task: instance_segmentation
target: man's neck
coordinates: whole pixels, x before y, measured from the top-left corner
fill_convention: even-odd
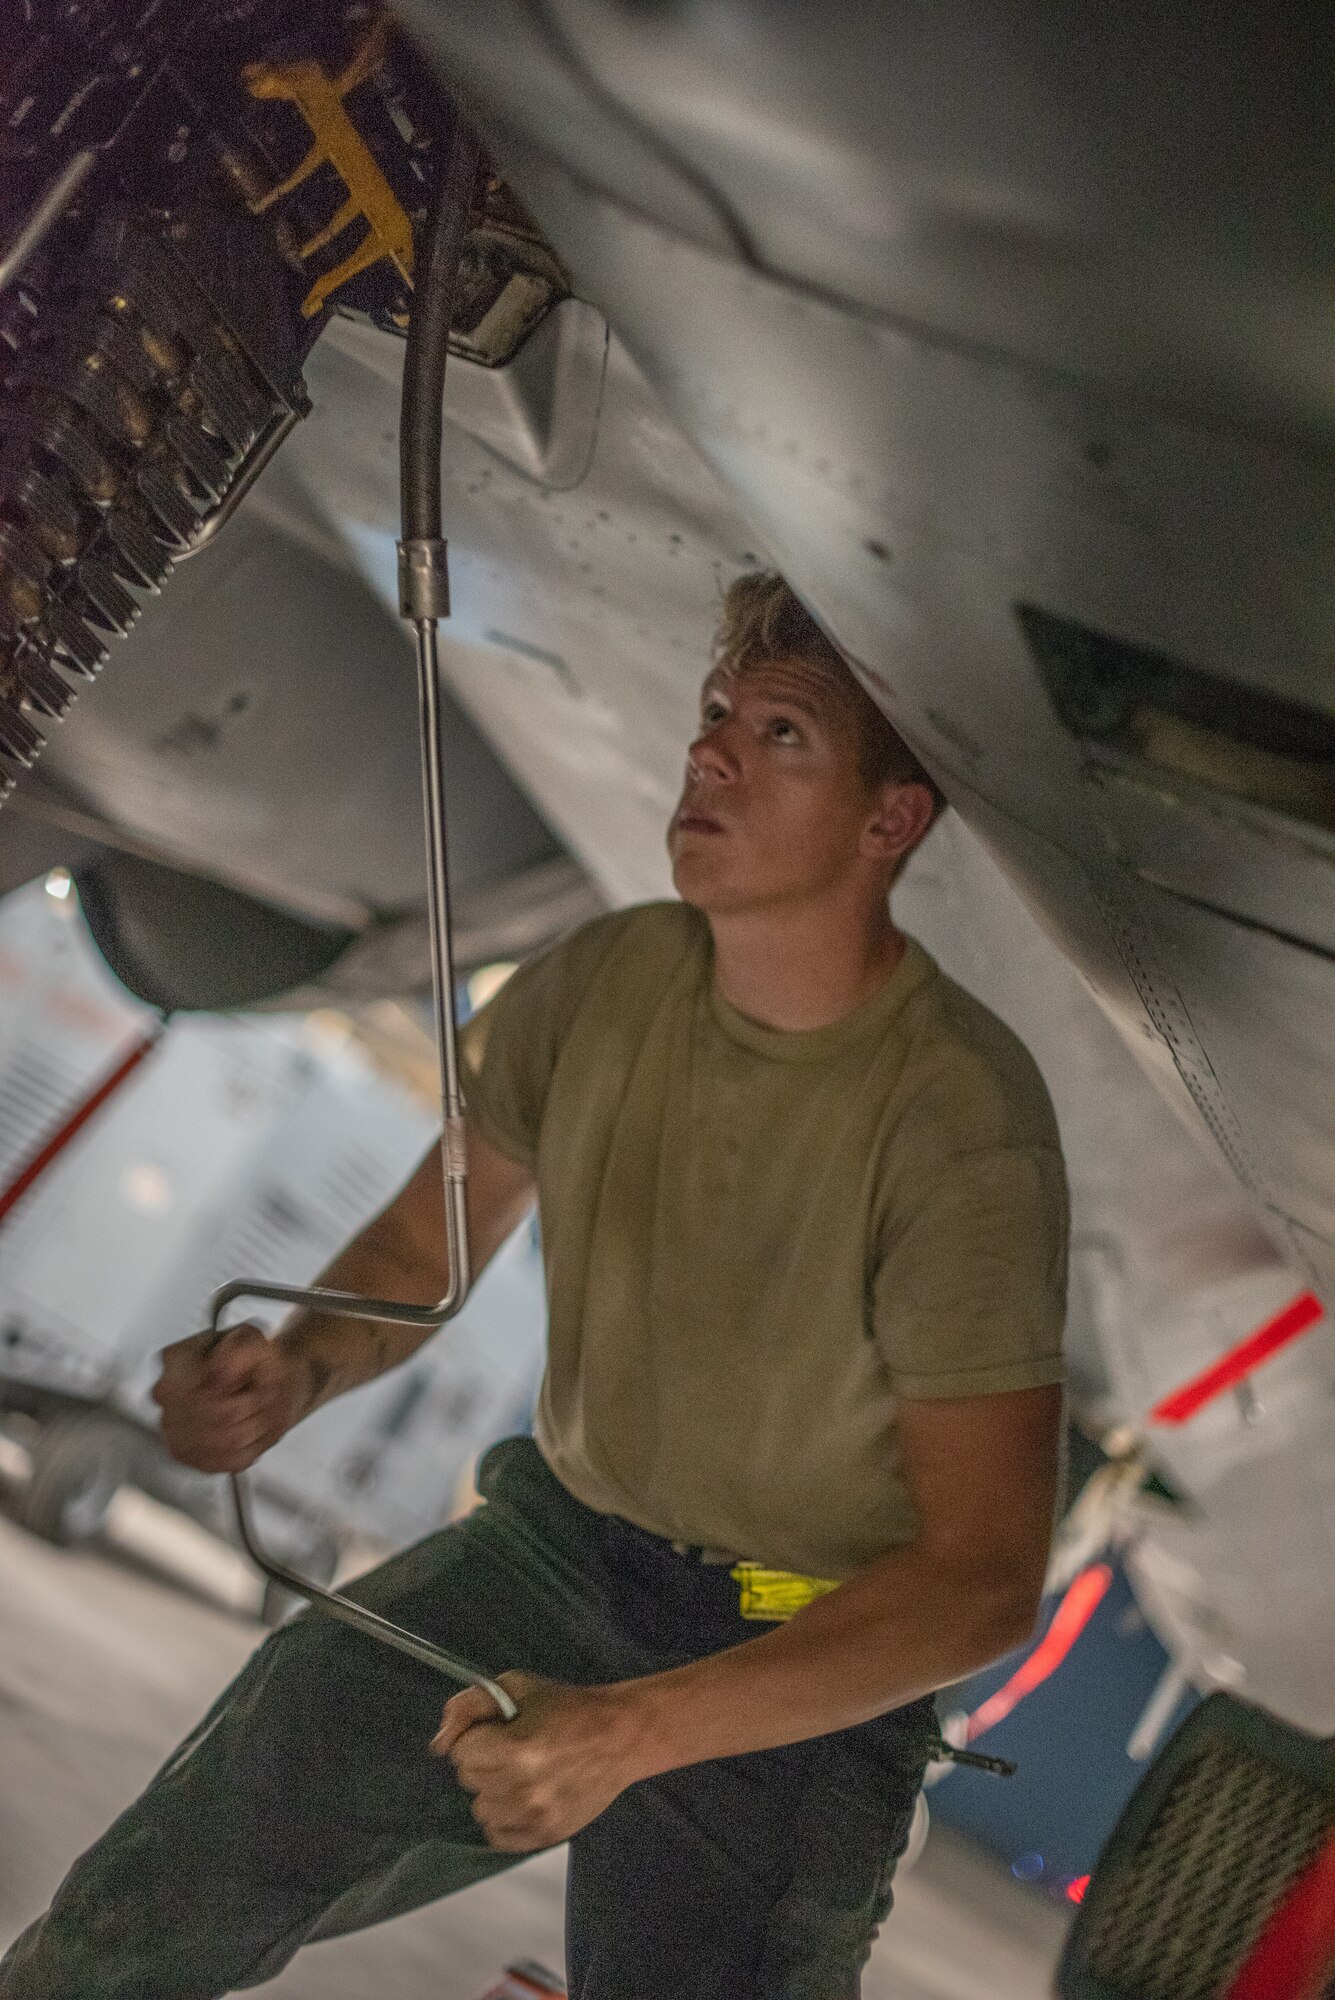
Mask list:
[[[708,915],[715,953],[715,981],[721,996],[740,1012],[761,1025],[797,1032],[827,1026],[851,1014],[890,978],[903,957],[907,942],[892,922],[888,909],[880,905],[870,918],[860,912],[861,921],[848,921],[849,913],[776,908]]]

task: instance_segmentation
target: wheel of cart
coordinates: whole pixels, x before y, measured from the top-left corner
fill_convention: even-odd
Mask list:
[[[130,1426],[100,1410],[60,1416],[42,1426],[31,1444],[32,1472],[19,1507],[19,1518],[30,1531],[60,1546],[79,1547],[91,1542],[102,1531],[114,1494],[131,1479],[140,1443]]]
[[[1335,1747],[1229,1695],[1216,1692],[1189,1715],[1143,1778],[1099,1857],[1063,1955],[1056,1985],[1062,2000],[1320,2000],[1335,1969]]]

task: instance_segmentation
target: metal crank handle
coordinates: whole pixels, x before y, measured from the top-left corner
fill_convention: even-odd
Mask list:
[[[260,1544],[251,1521],[244,1485],[239,1475],[232,1474],[230,1481],[240,1541],[254,1564],[267,1577],[325,1612],[463,1685],[479,1686],[488,1693],[505,1721],[513,1720],[517,1712],[513,1699],[497,1683],[466,1662],[345,1597],[318,1584],[272,1559]],[[285,1303],[314,1305],[336,1317],[366,1317],[393,1323],[434,1324],[442,1317],[439,1307],[408,1307],[393,1302],[362,1299],[359,1295],[318,1288],[300,1288],[240,1280],[224,1285],[212,1300],[210,1354],[224,1331],[218,1323],[227,1307],[241,1297],[261,1297]]]
[[[238,1475],[232,1475],[231,1484],[239,1532],[245,1549],[260,1570],[272,1580],[306,1598],[316,1609],[399,1651],[461,1685],[481,1687],[493,1701],[503,1721],[514,1721],[518,1711],[512,1697],[495,1681],[476,1668],[429,1641],[398,1626],[339,1593],[320,1586],[268,1558],[254,1536],[243,1485]]]

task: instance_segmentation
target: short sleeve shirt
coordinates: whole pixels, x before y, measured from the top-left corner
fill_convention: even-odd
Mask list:
[[[554,1473],[583,1503],[672,1539],[838,1580],[918,1532],[897,1448],[896,1413],[903,1399],[978,1396],[1060,1381],[1069,1209],[1057,1129],[1045,1086],[1023,1044],[912,941],[890,979],[851,1015],[815,1031],[776,1031],[739,1014],[715,988],[709,926],[690,905],[660,902],[598,919],[519,970],[463,1032],[467,1111],[494,1146],[536,1174],[550,1310],[549,1355],[535,1423],[536,1442]]]

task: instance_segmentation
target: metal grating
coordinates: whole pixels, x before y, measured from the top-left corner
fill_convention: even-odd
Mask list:
[[[85,1073],[44,1039],[23,1040],[0,1072],[0,1182],[19,1171],[79,1101],[86,1083]]]
[[[395,1167],[361,1145],[354,1143],[326,1161],[313,1189],[313,1197],[331,1228],[341,1229],[359,1226],[383,1200],[385,1186],[401,1178]]]
[[[1335,1800],[1286,1771],[1261,1761],[1231,1742],[1207,1738],[1183,1765],[1145,1835],[1101,1896],[1089,1936],[1089,1970],[1108,1992],[1136,2000],[1214,2000],[1227,1990],[1268,1918],[1335,1822]]]
[[[311,1214],[285,1188],[263,1181],[247,1191],[247,1198],[230,1228],[222,1236],[206,1270],[207,1281],[201,1290],[201,1302],[210,1298],[219,1286],[240,1274],[267,1282],[295,1282],[294,1271],[308,1263],[311,1240],[318,1234]]]
[[[242,1208],[219,1242],[205,1273],[207,1282],[191,1295],[192,1310],[202,1311],[218,1287],[241,1276],[264,1282],[296,1283],[315,1282],[319,1272],[362,1227],[403,1176],[356,1142],[333,1157],[299,1196],[275,1173],[249,1188]],[[287,1308],[247,1300],[245,1318],[270,1327],[286,1316]]]

